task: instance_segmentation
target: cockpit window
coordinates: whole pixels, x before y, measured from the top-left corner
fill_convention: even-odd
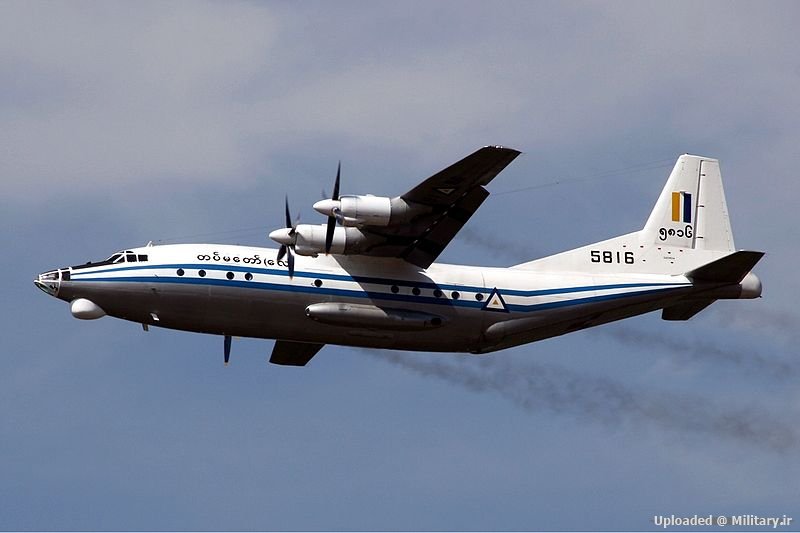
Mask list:
[[[106,260],[97,262],[88,262],[82,265],[73,266],[72,269],[79,269],[105,265],[118,264],[129,262],[139,262],[148,260],[148,254],[136,254],[131,250],[126,250],[124,251],[120,251],[115,253]]]

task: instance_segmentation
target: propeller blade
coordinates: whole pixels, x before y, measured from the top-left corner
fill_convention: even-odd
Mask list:
[[[288,194],[285,198],[285,219],[286,227],[289,228],[293,228],[288,201]]]
[[[338,200],[339,198],[340,179],[341,167],[341,161],[339,161],[337,169],[337,173],[334,186],[332,199],[334,200]]]
[[[325,249],[326,256],[330,253],[331,248],[336,225],[338,217],[331,215],[328,218],[326,234]],[[337,168],[337,172],[332,196],[330,200],[338,201],[339,199],[340,180],[341,172],[341,161],[339,161]]]
[[[292,222],[287,195],[285,198],[285,218],[286,228],[289,229],[288,234],[288,240],[283,236],[279,236],[280,238],[274,239],[282,243],[277,256],[277,261],[281,261],[285,255],[288,255],[289,273],[291,278],[293,276],[294,266],[294,259],[292,251],[296,241],[296,228],[300,218],[299,213],[294,223]]]
[[[224,335],[224,364],[227,365],[229,364],[232,337],[228,335]]]
[[[325,251],[326,255],[330,253],[331,247],[336,225],[336,219],[332,216],[328,216],[327,228],[325,246]]]

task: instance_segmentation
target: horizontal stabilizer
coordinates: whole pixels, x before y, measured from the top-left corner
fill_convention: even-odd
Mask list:
[[[294,366],[305,366],[317,353],[325,344],[295,342],[278,340],[275,344],[270,359],[270,363],[281,365]]]
[[[737,283],[741,282],[763,256],[765,252],[751,251],[739,251],[685,273],[685,276],[693,281],[720,283]]]
[[[670,321],[684,321],[688,320],[701,311],[716,301],[715,299],[706,299],[702,300],[698,300],[681,303],[667,307],[662,310],[662,319]]]

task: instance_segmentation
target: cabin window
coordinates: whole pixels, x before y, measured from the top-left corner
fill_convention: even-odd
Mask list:
[[[129,262],[136,262],[136,255],[131,253],[127,254],[126,255],[126,261]]]
[[[144,254],[139,254],[138,253],[137,258],[139,262],[143,262],[148,261],[148,255]]]
[[[227,272],[226,277],[229,280],[233,280],[234,278],[234,274],[231,272]]]
[[[205,277],[206,275],[206,271],[201,269],[198,273],[200,277]]]

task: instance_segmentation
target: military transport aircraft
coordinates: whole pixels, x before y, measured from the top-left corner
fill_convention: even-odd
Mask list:
[[[317,202],[313,208],[328,217],[326,224],[313,225],[293,223],[287,198],[284,227],[269,234],[281,247],[277,249],[213,244],[151,245],[119,251],[106,260],[44,272],[34,282],[43,291],[69,303],[74,318],[93,319],[108,315],[143,325],[223,335],[224,362],[229,360],[232,336],[276,339],[270,362],[285,365],[303,366],[326,344],[418,351],[488,353],[661,309],[664,320],[687,320],[718,299],[757,298],[761,293],[761,282],[751,271],[764,252],[735,251],[718,160],[692,155],[681,155],[642,230],[507,268],[439,264],[434,261],[488,196],[486,185],[521,153],[509,148],[488,145],[396,197],[339,195],[340,174],[338,170],[331,198]]]

